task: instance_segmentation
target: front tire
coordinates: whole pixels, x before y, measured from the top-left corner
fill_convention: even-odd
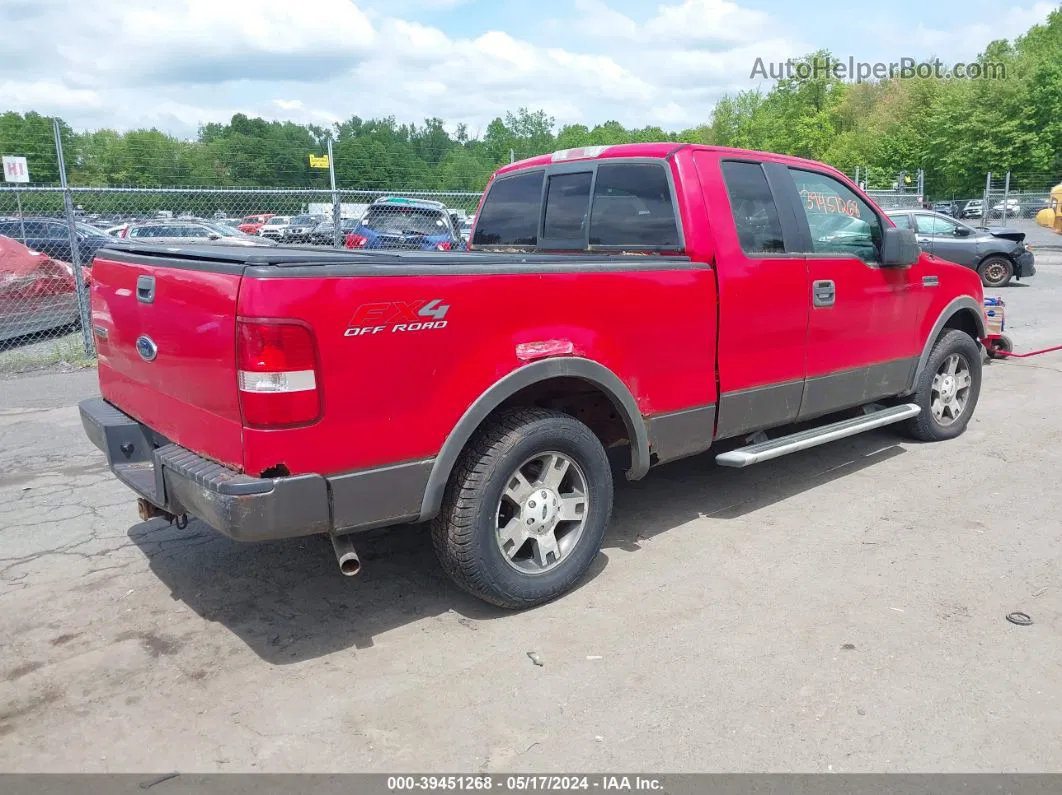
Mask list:
[[[978,268],[978,273],[984,287],[999,288],[1008,285],[1014,274],[1014,264],[1007,258],[1003,256],[990,256],[983,261]]]
[[[920,441],[939,441],[955,438],[964,431],[972,416],[979,397],[982,375],[982,361],[980,347],[967,333],[957,330],[948,330],[938,339],[918,380],[912,401],[921,407],[920,414],[909,421],[906,427],[911,436]]]
[[[458,460],[448,484],[440,514],[432,524],[432,541],[443,569],[464,590],[494,605],[510,609],[523,609],[545,603],[569,591],[585,574],[600,549],[612,508],[613,486],[610,466],[603,446],[587,425],[561,412],[536,408],[520,408],[502,412],[475,435]]]

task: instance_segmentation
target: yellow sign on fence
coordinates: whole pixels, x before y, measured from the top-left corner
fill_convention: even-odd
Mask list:
[[[329,169],[329,160],[328,155],[317,156],[310,153],[309,158],[309,164],[311,168],[325,169]]]

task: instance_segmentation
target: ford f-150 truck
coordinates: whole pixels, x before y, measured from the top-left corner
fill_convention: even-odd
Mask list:
[[[429,521],[441,564],[460,586],[494,604],[512,608],[532,606],[570,590],[596,557],[613,508],[613,470],[639,480],[658,464],[714,449],[718,464],[741,467],[892,423],[903,423],[916,440],[943,440],[961,434],[972,416],[981,387],[982,290],[976,273],[920,252],[911,231],[898,228],[841,173],[819,163],[767,153],[668,143],[567,150],[508,165],[494,174],[479,207],[468,253],[150,246],[121,240],[96,255],[91,300],[102,397],[81,403],[82,423],[116,475],[140,495],[140,516],[182,521],[191,514],[235,539],[250,541],[326,533],[346,574],[361,567],[353,543],[360,530]]]

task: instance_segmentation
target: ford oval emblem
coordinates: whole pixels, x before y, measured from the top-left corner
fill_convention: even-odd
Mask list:
[[[150,362],[156,358],[158,351],[157,346],[151,338],[145,335],[138,337],[135,344],[138,353],[143,360]]]

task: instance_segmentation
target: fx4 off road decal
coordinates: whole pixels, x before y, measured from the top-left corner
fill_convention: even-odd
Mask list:
[[[443,299],[421,299],[409,301],[372,303],[363,304],[356,309],[344,333],[347,337],[393,333],[417,332],[445,328],[447,324],[445,318],[450,307],[443,303]]]

